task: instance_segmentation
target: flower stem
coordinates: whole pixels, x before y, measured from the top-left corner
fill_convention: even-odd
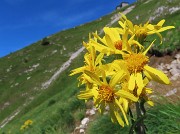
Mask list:
[[[144,113],[143,114],[142,110],[140,106],[140,103],[138,102],[137,101],[135,105],[136,105],[137,120],[137,125],[135,126],[135,130],[137,134],[145,134],[145,126],[143,121],[144,119],[144,115],[143,117]]]
[[[143,100],[141,101],[143,102],[137,102],[135,103],[136,109],[137,119],[136,121],[132,120],[130,121],[132,121],[132,125],[130,129],[129,134],[134,134],[135,131],[136,133],[137,134],[146,134],[146,130],[147,130],[145,125],[144,124],[144,118],[146,117],[145,114],[145,110]],[[131,116],[133,117],[132,113],[133,112],[129,111],[130,115]]]

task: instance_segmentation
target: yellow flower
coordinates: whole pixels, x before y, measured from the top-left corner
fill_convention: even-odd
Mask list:
[[[130,73],[127,73],[127,74],[128,77],[126,77],[122,83],[120,83],[121,89],[132,93],[135,96],[139,98],[140,99],[138,100],[143,99],[150,105],[153,106],[153,102],[148,98],[148,95],[152,93],[152,90],[150,88],[146,88],[146,86],[149,82],[149,79],[146,77],[144,77],[143,81],[144,87],[143,87],[141,92],[138,96],[137,92],[138,88],[137,84],[133,90],[129,90],[129,78],[130,76],[129,77]],[[117,73],[123,69],[124,70],[128,71],[126,62],[122,61],[124,60],[119,61],[117,60],[113,62],[111,66],[112,70],[116,71],[114,72]],[[129,100],[128,102],[128,100],[121,97],[119,100],[119,101],[122,105],[125,111],[126,112],[127,112],[129,107],[133,102]]]
[[[27,128],[27,126],[26,125],[22,125],[20,129],[21,130],[23,130]]]
[[[123,71],[120,71],[113,76],[111,78],[109,82],[108,83],[106,79],[107,77],[104,71],[102,71],[102,78],[100,79],[98,75],[91,73],[93,72],[85,71],[85,72],[93,82],[94,84],[92,88],[89,90],[83,91],[82,90],[78,96],[79,99],[84,99],[86,100],[92,98],[94,99],[94,105],[99,109],[100,113],[103,113],[106,106],[109,106],[110,112],[110,114],[112,122],[117,122],[122,126],[124,127],[124,122],[121,117],[119,113],[121,111],[127,125],[129,124],[126,116],[126,112],[121,105],[121,104],[118,99],[122,97],[122,98],[137,102],[138,98],[134,96],[134,95],[127,91],[123,90],[117,88],[117,84],[122,80],[127,77],[127,76],[126,72],[122,70]]]
[[[88,71],[98,74],[96,75],[100,75],[101,70],[105,70],[108,75],[113,75],[113,72],[112,72],[109,64],[103,65],[102,62],[104,55],[103,53],[99,53],[98,56],[95,48],[95,47],[90,44],[92,44],[91,42],[92,40],[91,40],[87,43],[83,42],[83,44],[86,48],[88,51],[84,56],[85,62],[84,60],[85,65],[81,67],[75,69],[71,71],[70,77],[71,76],[77,74],[82,73],[78,78],[80,82],[79,85],[83,84],[87,84],[87,86],[91,86],[92,81],[90,81],[92,80],[88,78],[84,72],[84,71]],[[95,41],[97,41],[97,39],[96,38],[92,39]]]
[[[131,103],[133,103],[133,101],[126,99],[122,97],[120,97],[118,101],[119,101],[119,102],[123,107],[124,110],[127,114],[128,111],[129,106],[130,108]],[[128,92],[129,92],[128,87],[128,82],[126,81],[122,82],[120,85],[122,90],[124,90]],[[133,92],[132,93],[133,95]],[[135,96],[135,95],[134,94],[134,96]],[[138,97],[137,96],[137,98],[138,98]]]
[[[20,130],[22,130],[26,129],[33,124],[33,121],[29,119],[28,121],[27,119],[21,127]]]
[[[83,73],[79,78],[79,79],[82,84],[90,82],[90,80],[89,82],[87,78],[86,80],[86,77],[84,73],[85,70],[93,72],[98,74],[98,73],[100,69],[100,65],[101,67],[102,63],[101,61],[104,55],[105,54],[101,53],[97,56],[96,55],[96,51],[94,47],[88,44],[91,44],[89,43],[83,43],[85,47],[86,47],[88,51],[84,56],[85,62],[84,60],[85,64],[85,65],[81,67],[75,69],[71,71],[70,77],[71,76],[79,73]]]
[[[122,64],[126,65],[128,72],[129,70],[130,76],[129,80],[128,85],[129,83],[128,88],[131,92],[132,91],[137,87],[137,95],[139,96],[142,92],[142,91],[145,86],[144,82],[143,84],[143,80],[146,76],[149,80],[153,80],[160,83],[166,84],[170,84],[170,82],[167,76],[161,71],[156,69],[149,66],[148,65],[149,59],[146,55],[146,54],[150,48],[153,44],[154,40],[149,47],[143,52],[135,53],[134,52],[130,53],[123,58],[123,60],[116,60],[111,64],[115,64],[112,66],[121,66]]]
[[[123,28],[127,28],[129,29],[129,33],[133,36],[134,34],[137,38],[139,42],[140,40],[141,44],[147,36],[147,35],[156,34],[160,37],[161,41],[162,44],[162,37],[160,33],[161,32],[165,31],[169,29],[176,28],[173,26],[169,26],[163,27],[163,25],[165,21],[164,19],[160,21],[155,25],[149,24],[149,22],[146,22],[143,26],[141,23],[138,27],[138,25],[133,25],[133,24],[130,20],[129,21],[125,15],[121,14],[122,16],[121,21],[119,21],[120,26]]]
[[[134,40],[134,36],[132,36],[129,40],[128,38],[128,34],[127,30],[123,31],[124,32],[119,33],[120,29],[116,28],[112,28],[106,27],[103,29],[105,33],[105,36],[102,38],[100,38],[97,34],[97,33],[92,34],[100,41],[100,43],[98,42],[92,41],[92,42],[91,46],[92,44],[96,49],[96,50],[102,53],[104,53],[108,55],[113,54],[124,54],[123,50],[124,51],[130,51],[131,49],[131,45],[138,45],[140,47],[144,47],[138,42]]]
[[[85,47],[88,52],[84,55],[85,65],[85,66],[77,68],[77,69],[72,70],[70,76],[72,76],[72,75],[84,72],[84,70],[88,70],[94,72],[96,70],[96,66],[99,65],[103,64],[101,62],[101,61],[103,57],[103,54],[98,54],[100,55],[96,56],[96,50],[91,44],[91,42],[92,40],[96,42],[98,40],[95,38],[91,39],[91,34],[89,34],[89,42],[87,43],[83,42],[84,47]]]
[[[25,121],[24,125],[29,126],[27,125],[32,125],[33,121],[29,119],[30,120]]]
[[[144,87],[141,94],[140,93],[140,98],[146,100],[144,101],[148,103],[147,104],[151,105],[149,106],[154,106],[153,100],[152,102],[151,99],[147,96],[152,93],[152,89],[150,88],[148,88]]]
[[[86,100],[90,99],[94,99],[94,104],[98,109],[100,113],[104,113],[105,108],[109,106],[109,112],[112,122],[118,122],[123,128],[125,124],[129,125],[127,117],[128,110],[135,101],[137,107],[140,103],[144,105],[144,101],[145,102],[152,106],[154,105],[148,95],[152,93],[152,89],[146,87],[150,80],[165,84],[170,84],[168,77],[161,71],[151,67],[148,64],[149,58],[146,54],[153,44],[155,40],[149,45],[146,50],[143,46],[145,41],[148,35],[157,34],[160,38],[162,43],[162,37],[160,33],[164,31],[175,27],[169,26],[163,27],[165,20],[162,20],[155,25],[153,25],[148,22],[142,25],[135,25],[122,14],[121,22],[119,21],[121,28],[116,28],[104,27],[104,31],[105,35],[101,38],[97,33],[98,32],[93,33],[93,39],[90,34],[88,43],[83,42],[84,47],[86,48],[87,52],[84,56],[84,61],[85,65],[81,67],[77,68],[72,71],[70,75],[81,74],[78,78],[81,83],[79,84],[85,84],[85,90],[79,92],[78,98]],[[120,56],[116,60],[112,61],[113,56],[108,57],[109,55]],[[136,108],[145,113],[144,106]],[[26,122],[22,127],[23,129],[29,126]],[[106,57],[108,58],[107,63],[103,62]],[[139,116],[137,111],[137,118]]]
[[[144,88],[142,90],[141,94],[139,96],[139,99],[144,101],[148,103],[150,106],[154,106],[153,100],[152,102],[151,99],[149,97],[150,93],[151,95],[152,93],[153,92],[151,88],[148,88],[146,87],[149,82],[149,80],[146,76],[143,80]],[[133,91],[133,94],[136,96],[138,96],[137,93],[137,89],[136,87]]]

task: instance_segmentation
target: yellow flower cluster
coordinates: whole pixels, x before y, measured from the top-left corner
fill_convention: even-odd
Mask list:
[[[78,98],[87,100],[93,97],[94,105],[98,108],[100,113],[103,113],[106,107],[109,107],[109,111],[112,122],[118,122],[122,127],[126,122],[127,126],[129,123],[127,118],[127,114],[129,106],[133,103],[143,99],[150,105],[153,106],[153,102],[148,98],[148,94],[152,93],[152,89],[145,87],[152,80],[161,83],[166,84],[170,84],[168,77],[161,71],[151,67],[148,64],[149,58],[146,54],[153,44],[155,40],[145,49],[143,45],[148,35],[157,34],[162,40],[161,32],[175,27],[169,26],[163,27],[165,20],[162,20],[155,25],[149,24],[149,22],[143,25],[134,25],[131,21],[127,19],[125,15],[121,14],[122,16],[121,20],[119,21],[120,27],[112,28],[108,27],[104,27],[104,31],[105,35],[101,38],[96,32],[92,33],[93,37],[89,36],[89,40],[87,43],[83,42],[83,44],[87,50],[87,52],[84,56],[85,61],[85,65],[79,68],[72,70],[72,73],[69,75],[82,74],[78,77],[80,84],[85,84],[86,88],[84,91],[80,91]],[[116,57],[116,59],[113,58]]]
[[[24,130],[30,127],[33,123],[33,121],[29,119],[28,121],[27,119],[21,127],[20,130]]]

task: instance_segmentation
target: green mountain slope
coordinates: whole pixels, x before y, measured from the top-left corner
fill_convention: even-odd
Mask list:
[[[112,17],[120,11],[121,12],[125,11],[129,6],[121,9],[92,22],[54,34],[25,48],[0,59],[0,129],[0,133],[7,133],[9,132],[14,134],[25,133],[35,133],[39,134],[44,133],[68,133],[72,132],[77,122],[78,122],[84,117],[85,107],[84,102],[77,100],[76,95],[78,92],[76,76],[72,77],[68,77],[70,70],[83,65],[83,51],[78,57],[72,61],[71,65],[57,77],[58,78],[49,85],[45,90],[42,85],[51,78],[70,57],[75,52],[82,47],[82,40],[86,41],[90,32],[96,31],[100,32],[103,27],[112,21]],[[167,32],[163,33],[164,37],[164,44],[156,48],[155,47],[150,51],[154,54],[158,54],[162,55],[166,53],[170,53],[180,48],[180,40],[178,34],[180,30],[180,5],[178,0],[169,1],[165,0],[158,1],[154,0],[144,1],[135,3],[135,8],[127,14],[127,17],[135,23],[145,22],[150,19],[152,22],[156,23],[163,18],[167,19],[165,25],[173,25],[177,28]],[[33,123],[32,127],[28,129],[24,132],[20,131],[20,128],[27,119],[31,119]],[[42,45],[45,40],[50,44],[48,45]],[[118,26],[117,21],[112,26]]]

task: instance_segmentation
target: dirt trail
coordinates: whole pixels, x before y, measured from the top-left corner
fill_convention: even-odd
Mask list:
[[[50,84],[58,78],[61,73],[69,67],[73,59],[74,60],[84,49],[84,47],[81,47],[81,48],[72,54],[68,61],[67,61],[58,69],[59,70],[54,73],[54,74],[49,80],[42,84],[42,88],[44,89],[48,88]]]
[[[20,113],[20,108],[17,109],[17,110],[13,112],[13,114],[9,116],[5,119],[3,121],[0,125],[0,129],[4,127],[8,122],[9,124],[9,120],[10,122],[17,114],[18,116],[19,111]]]
[[[7,124],[15,117],[18,115],[23,108],[24,107],[28,105],[31,101],[30,100],[26,101],[23,105],[20,106],[12,113],[0,123],[0,130],[2,128]]]

